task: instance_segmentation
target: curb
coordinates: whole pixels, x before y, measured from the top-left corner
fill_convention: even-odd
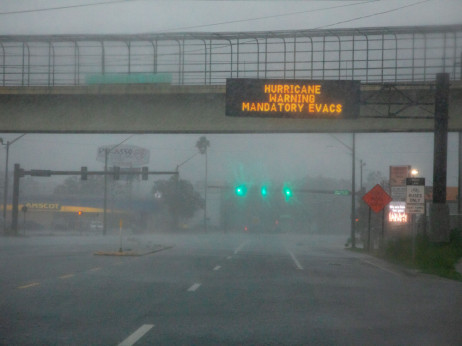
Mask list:
[[[143,251],[145,252],[129,251],[99,251],[94,253],[94,255],[101,256],[118,256],[122,257],[127,256],[143,256],[170,249],[174,247],[172,246],[160,246],[162,247],[153,250]]]
[[[462,258],[455,266],[455,270],[462,275]]]

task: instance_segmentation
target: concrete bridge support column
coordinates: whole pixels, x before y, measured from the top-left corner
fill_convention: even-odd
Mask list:
[[[447,171],[447,153],[448,131],[448,109],[449,87],[449,73],[438,73],[436,83],[435,106],[434,148],[433,192],[433,203],[431,207],[430,214],[431,229],[430,236],[431,241],[436,242],[449,242],[449,209],[446,203]]]

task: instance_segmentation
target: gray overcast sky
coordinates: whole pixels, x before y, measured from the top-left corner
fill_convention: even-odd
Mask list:
[[[244,31],[310,29],[324,27],[354,27],[452,24],[461,22],[462,0],[412,0],[342,1],[200,1],[186,0],[182,1],[130,0],[125,1],[83,0],[1,0],[0,5],[0,34],[51,34],[92,33],[96,34],[111,33],[141,33],[167,31]]]
[[[182,31],[256,31],[325,28],[455,24],[462,24],[462,0],[310,1],[163,1],[133,0],[129,1],[73,0],[1,0],[0,5],[0,33],[4,35],[19,34],[81,34],[136,33]],[[272,179],[295,179],[307,175],[316,176],[321,174],[330,177],[350,179],[351,171],[351,157],[349,151],[329,135],[298,134],[292,135],[210,135],[210,181],[252,178],[257,176]],[[12,146],[10,163],[18,162],[27,168],[77,169],[84,165],[92,169],[99,169],[103,166],[95,160],[98,146],[106,144],[117,144],[129,135],[40,135],[29,134]],[[389,165],[403,165],[410,164],[418,167],[431,185],[433,153],[433,134],[364,134],[357,137],[357,157],[367,163],[365,174],[372,170],[379,170],[387,176]],[[200,135],[136,135],[126,143],[143,146],[151,150],[151,169],[173,169],[196,152],[194,145]],[[457,135],[452,133],[449,140],[448,185],[457,185]],[[183,176],[194,181],[203,179],[203,158],[198,156],[183,166]],[[351,135],[334,135],[351,146]],[[0,134],[4,139],[13,140],[18,134]],[[5,150],[0,150],[0,164],[4,164]]]

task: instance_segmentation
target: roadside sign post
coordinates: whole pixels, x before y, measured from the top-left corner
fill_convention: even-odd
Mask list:
[[[122,243],[122,233],[123,221],[121,218],[119,221],[119,231],[120,243],[119,252],[121,253],[123,252]]]
[[[389,196],[387,192],[378,184],[377,184],[368,192],[363,196],[363,199],[369,207],[368,233],[367,238],[367,245],[366,247],[369,252],[371,248],[371,210],[377,213],[383,210],[384,207],[389,204],[392,200],[391,196]],[[383,221],[382,226],[383,228]],[[383,235],[383,229],[382,232]]]
[[[415,262],[416,244],[417,227],[415,214],[425,214],[425,178],[417,178],[406,178],[406,213],[411,214],[412,240],[412,261]]]
[[[23,220],[24,236],[26,233],[26,214],[28,210],[27,206],[24,205],[22,208],[23,216]]]

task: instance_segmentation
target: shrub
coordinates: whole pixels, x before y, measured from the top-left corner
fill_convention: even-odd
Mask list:
[[[451,231],[449,243],[432,243],[426,237],[421,235],[416,238],[416,243],[415,262],[412,258],[412,239],[408,237],[389,241],[385,249],[385,257],[390,260],[402,264],[415,267],[425,272],[439,275],[455,279],[462,279],[462,276],[455,269],[455,265],[462,256],[462,231],[456,229]]]

